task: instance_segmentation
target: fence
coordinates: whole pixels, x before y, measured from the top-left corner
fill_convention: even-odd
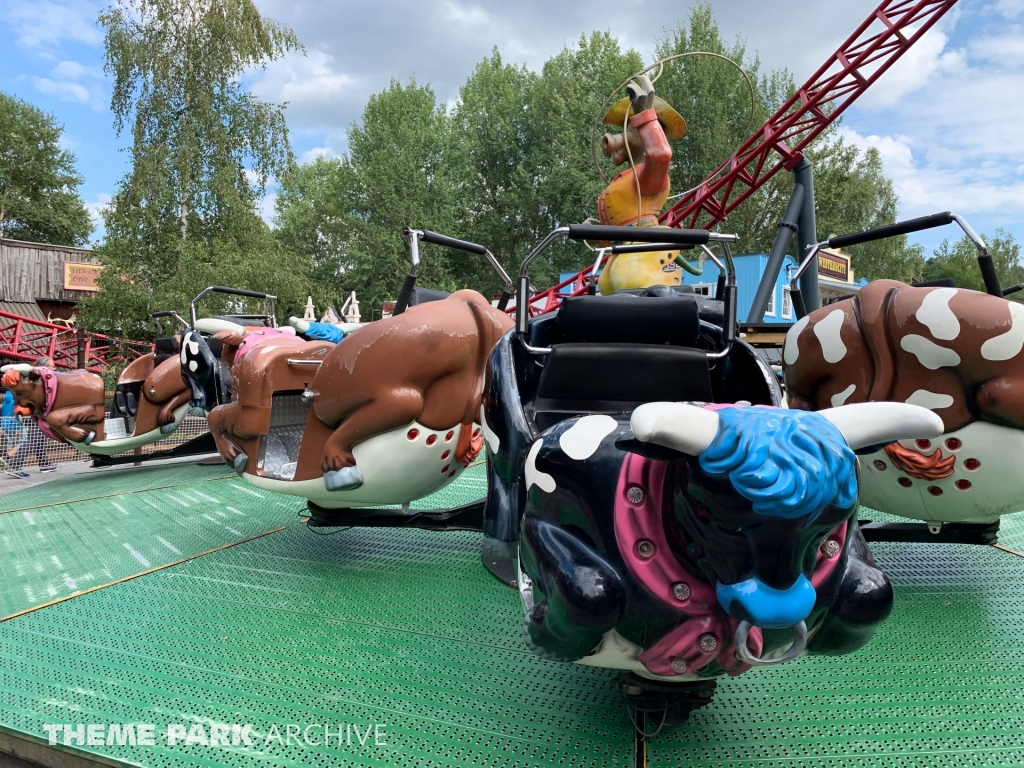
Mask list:
[[[100,373],[112,365],[129,362],[154,350],[151,343],[123,340],[101,334],[89,333],[57,324],[0,311],[0,359],[33,363],[37,358],[45,356],[53,359],[58,369],[78,369],[80,353],[85,368],[95,373]]]
[[[13,430],[0,430],[0,472],[11,472],[19,469],[30,470],[50,465],[92,461],[92,457],[68,444],[52,441],[40,433],[30,418],[16,417],[21,429]],[[209,431],[206,418],[186,416],[176,431],[167,437],[138,449],[138,455],[133,449],[117,456],[147,455],[157,451],[169,450]]]

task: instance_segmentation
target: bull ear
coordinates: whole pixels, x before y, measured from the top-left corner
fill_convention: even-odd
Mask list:
[[[666,402],[645,403],[634,410],[630,422],[632,431],[637,440],[647,443],[651,443],[689,455],[695,456],[701,453],[711,444],[718,432],[719,416],[713,411],[689,404]]]
[[[855,451],[870,446],[882,445],[903,439],[936,438],[944,432],[943,420],[929,409],[908,403],[886,402],[866,402],[821,410],[817,413],[832,422],[840,431],[849,447]]]

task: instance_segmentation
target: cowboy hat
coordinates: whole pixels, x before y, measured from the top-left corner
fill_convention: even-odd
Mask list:
[[[657,116],[668,138],[675,139],[682,139],[687,134],[687,126],[681,115],[664,100],[655,95],[654,100],[654,108]],[[625,120],[627,109],[630,116],[634,114],[629,97],[624,97],[610,107],[603,119],[603,124],[622,126]]]

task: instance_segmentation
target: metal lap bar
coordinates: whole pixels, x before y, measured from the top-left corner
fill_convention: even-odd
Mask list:
[[[318,366],[322,364],[323,360],[305,359],[294,359],[290,358],[285,360],[288,365],[314,365]]]

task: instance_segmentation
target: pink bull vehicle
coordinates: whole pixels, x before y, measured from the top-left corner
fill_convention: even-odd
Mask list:
[[[875,564],[857,526],[858,464],[855,452],[902,439],[936,439],[943,421],[927,408],[908,403],[860,403],[810,413],[782,408],[782,394],[768,363],[735,334],[735,274],[728,246],[736,237],[705,231],[575,225],[555,231],[526,258],[519,272],[516,327],[504,335],[491,354],[481,418],[488,461],[488,497],[484,515],[484,562],[495,575],[519,590],[524,611],[523,637],[529,649],[548,659],[621,670],[617,683],[631,707],[652,712],[665,724],[685,723],[691,710],[710,701],[717,677],[786,662],[804,653],[844,654],[861,648],[892,608],[892,586]],[[721,266],[725,278],[716,297],[698,296],[685,287],[666,286],[564,298],[556,312],[528,318],[528,267],[559,236],[575,240],[642,243],[649,252],[696,245]]]

